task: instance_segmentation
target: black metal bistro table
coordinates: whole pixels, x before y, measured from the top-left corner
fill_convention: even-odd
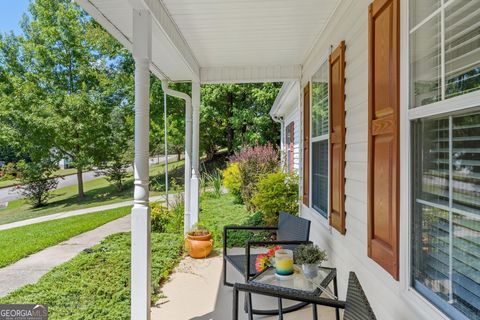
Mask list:
[[[318,298],[323,294],[322,304],[336,308],[336,319],[339,320],[339,308],[341,304],[338,303],[337,276],[335,268],[319,267],[317,276],[312,278],[304,275],[299,266],[295,266],[295,272],[289,279],[279,279],[275,274],[275,268],[269,267],[249,280],[246,284],[235,284],[234,289],[234,304],[233,308],[234,320],[238,314],[238,294],[240,290],[246,292],[246,312],[248,312],[249,320],[253,319],[253,314],[266,315],[278,315],[279,319],[283,319],[283,314],[297,310],[309,304],[309,298]],[[278,299],[278,310],[262,310],[254,309],[252,303],[252,293],[257,294],[275,297]],[[282,299],[286,299],[300,301],[299,303],[284,308],[282,304]],[[313,319],[317,320],[317,304],[312,304],[313,315]],[[333,292],[329,287],[333,281]]]

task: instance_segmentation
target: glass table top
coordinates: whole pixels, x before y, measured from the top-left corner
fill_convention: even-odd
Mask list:
[[[310,294],[318,294],[323,293],[330,298],[335,299],[337,298],[327,284],[323,283],[325,279],[333,273],[335,273],[335,269],[319,267],[318,270],[317,275],[313,277],[307,277],[302,270],[300,266],[294,265],[294,274],[285,278],[280,278],[276,275],[275,268],[270,267],[258,274],[249,281],[249,283],[271,286],[292,290],[298,290]]]

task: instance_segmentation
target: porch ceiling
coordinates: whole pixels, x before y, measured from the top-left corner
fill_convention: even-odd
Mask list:
[[[279,81],[297,79],[301,72],[301,66],[340,0],[145,0],[75,0],[130,50],[132,39],[132,22],[131,13],[133,8],[142,8],[150,10],[154,19],[152,46],[152,68],[158,75],[167,77],[172,80],[199,80],[203,82],[218,82],[274,80]]]

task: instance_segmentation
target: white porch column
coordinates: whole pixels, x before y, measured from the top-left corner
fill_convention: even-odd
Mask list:
[[[192,163],[192,109],[187,102],[186,106],[185,117],[186,115],[185,134],[185,153],[184,190],[185,190],[184,197],[184,233],[186,234],[194,223],[191,218],[191,185]]]
[[[151,60],[151,16],[147,10],[133,10],[133,56],[135,60],[135,148],[134,171],[134,205],[131,216],[131,320],[141,320],[150,319],[150,301],[151,263],[150,230],[149,185],[149,97],[150,75],[149,67]]]
[[[193,111],[192,138],[192,167],[191,190],[191,196],[190,207],[192,224],[197,223],[199,218],[199,203],[200,185],[199,181],[200,177],[199,166],[199,133],[200,111],[200,82],[192,82],[192,107]]]

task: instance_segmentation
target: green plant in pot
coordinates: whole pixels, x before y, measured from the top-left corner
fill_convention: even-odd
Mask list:
[[[327,255],[325,251],[320,249],[317,245],[311,244],[298,246],[294,252],[294,259],[295,263],[302,266],[302,270],[307,278],[315,278],[318,273],[318,266],[323,262],[327,260]]]

